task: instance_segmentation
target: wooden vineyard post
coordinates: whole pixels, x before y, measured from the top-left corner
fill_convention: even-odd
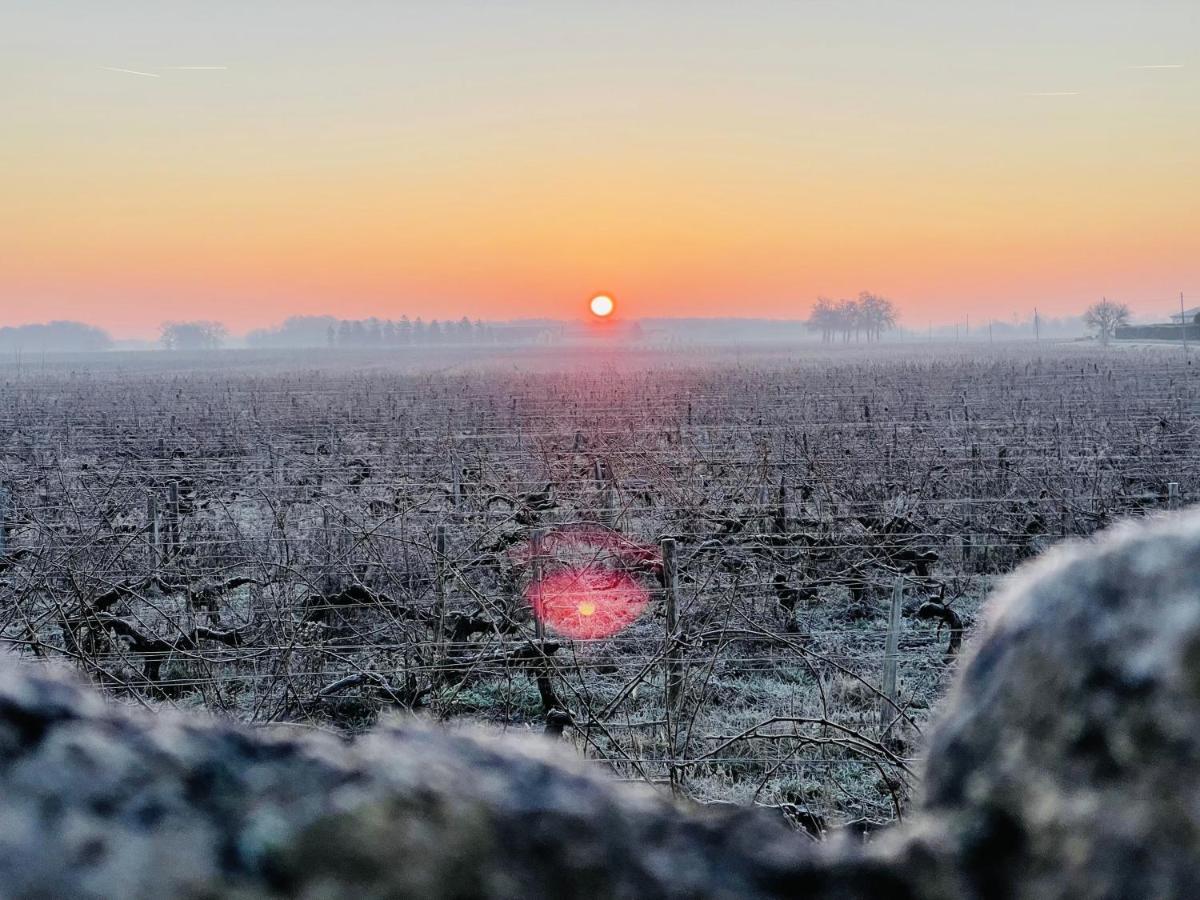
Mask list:
[[[619,511],[616,490],[610,477],[604,489],[603,501],[606,514],[608,527],[615,529],[619,529],[621,525],[621,519]]]
[[[51,509],[48,483],[44,480],[39,482],[38,487],[38,497],[37,504],[38,514],[44,523],[50,523],[54,517],[54,510]]]
[[[881,733],[885,733],[895,716],[897,708],[897,673],[900,631],[902,626],[903,578],[898,578],[894,581],[888,624],[883,665],[879,721]]]
[[[606,478],[605,466],[601,459],[597,458],[594,461],[594,480],[600,489],[601,497],[600,508],[598,512],[598,518],[601,524],[608,528],[614,528],[616,520],[614,505],[614,493],[610,476]]]
[[[1179,484],[1176,482],[1171,482],[1167,484],[1168,510],[1177,510],[1180,506],[1180,495]]]
[[[681,667],[677,645],[678,629],[678,611],[676,543],[674,538],[663,538],[661,544],[663,571],[667,645],[665,670],[666,674],[666,699],[669,715],[677,706],[681,687],[680,674]]]
[[[435,616],[435,656],[439,659],[444,658],[446,649],[444,645],[445,638],[446,600],[446,568],[445,564],[446,544],[446,525],[438,524],[435,530],[434,552],[435,556],[435,601],[436,605]]]
[[[534,609],[534,618],[536,649],[539,656],[536,672],[536,681],[544,713],[547,718],[547,734],[556,734],[552,725],[551,715],[565,713],[565,708],[554,689],[553,674],[554,668],[546,651],[544,612]],[[539,586],[544,574],[544,544],[547,531],[543,528],[535,528],[530,534],[530,567],[531,585]]]
[[[966,571],[976,572],[982,570],[983,556],[983,544],[978,531],[979,523],[978,512],[975,501],[978,491],[975,483],[979,479],[978,467],[971,486],[971,497],[967,497],[967,555],[970,560],[970,565],[966,566]],[[978,452],[973,448],[977,468],[978,466]]]
[[[178,482],[172,480],[168,487],[168,514],[166,542],[168,556],[178,555],[180,551],[180,511]]]
[[[9,519],[9,504],[10,496],[8,486],[4,483],[0,481],[0,559],[4,559],[7,554],[7,530]]]
[[[543,547],[545,531],[541,527],[533,530],[530,537],[531,563],[531,585],[539,586],[543,576]],[[544,617],[535,610],[534,620],[535,624],[535,635],[541,650],[545,635]]]
[[[160,525],[156,495],[151,491],[146,494],[147,506],[147,529],[149,548],[148,564],[152,574],[157,574],[160,561]]]
[[[1064,537],[1072,535],[1074,531],[1073,497],[1072,492],[1068,489],[1063,490],[1061,514],[1061,530]]]
[[[666,751],[671,761],[668,768],[673,791],[678,792],[681,780],[681,770],[676,759],[679,746],[676,716],[681,692],[681,667],[678,644],[678,610],[676,542],[674,538],[666,537],[661,540],[666,627],[665,676],[665,713]]]
[[[327,596],[334,591],[333,565],[333,542],[329,511],[328,507],[322,507],[322,523],[321,527],[322,533],[323,555],[324,570],[322,580],[322,591]]]
[[[461,481],[462,467],[459,457],[456,453],[451,455],[450,459],[451,475],[451,506],[460,506],[462,489]]]
[[[973,509],[969,500],[964,500],[963,505],[963,520],[964,526],[958,537],[960,548],[960,557],[964,573],[970,572],[973,554],[973,535],[971,531],[973,524]]]

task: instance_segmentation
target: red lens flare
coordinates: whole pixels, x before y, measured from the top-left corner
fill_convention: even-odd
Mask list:
[[[567,568],[551,573],[529,587],[526,594],[535,615],[549,629],[565,637],[584,640],[605,638],[620,632],[639,618],[649,601],[648,592],[626,573],[597,566],[589,566],[581,568]]]
[[[536,618],[550,630],[563,637],[586,640],[611,637],[635,622],[649,604],[650,594],[634,576],[661,573],[661,561],[653,550],[641,546],[612,531],[588,526],[555,529],[542,538],[540,552],[547,574],[527,586],[525,595]],[[519,562],[528,563],[534,554],[533,546],[527,542],[511,552]]]

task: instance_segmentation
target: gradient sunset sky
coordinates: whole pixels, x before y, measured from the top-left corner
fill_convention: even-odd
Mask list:
[[[593,291],[611,291],[627,315],[803,317],[817,295],[846,296],[868,288],[895,298],[906,326],[1027,314],[1073,314],[1104,294],[1127,302],[1138,312],[1166,316],[1183,290],[1200,301],[1200,2],[606,2],[121,2],[8,2],[0,10],[0,325],[69,317],[97,323],[120,335],[151,335],[165,319],[216,318],[238,331],[298,314],[508,318],[578,316]]]

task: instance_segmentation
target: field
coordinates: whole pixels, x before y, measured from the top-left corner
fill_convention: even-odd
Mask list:
[[[123,700],[155,707],[199,707],[255,723],[360,731],[390,713],[546,733],[631,779],[701,800],[777,805],[799,828],[851,822],[865,830],[903,815],[923,726],[996,579],[1056,541],[1194,499],[1200,489],[1196,422],[1200,368],[1177,347],[947,346],[730,350],[451,350],[404,356],[320,353],[303,360],[266,352],[190,356],[151,354],[4,361],[0,367],[0,638],[12,653],[68,661]],[[548,606],[543,627],[531,612],[530,597]]]

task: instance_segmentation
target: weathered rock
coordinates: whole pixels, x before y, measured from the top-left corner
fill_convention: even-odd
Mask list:
[[[644,791],[620,786],[544,741],[512,742],[417,727],[388,727],[349,744],[329,736],[259,731],[207,719],[129,711],[44,668],[8,663],[0,673],[0,895],[96,897],[304,896],[309,897],[1050,897],[1199,896],[1200,892],[1200,515],[1116,530],[1095,544],[1066,547],[1020,573],[993,603],[990,619],[931,733],[923,800],[909,821],[864,848],[835,842],[819,847],[754,811],[686,811]]]
[[[138,713],[118,708],[71,680],[37,667],[8,665],[0,682],[0,896],[149,897],[239,895],[474,897],[597,896],[766,896],[790,884],[823,883],[846,876],[818,865],[810,844],[771,819],[749,811],[686,815],[649,792],[623,789],[544,740],[502,741],[417,727],[385,729],[349,744],[328,735],[266,733],[203,718]],[[850,876],[856,881],[877,877],[866,868]]]
[[[1158,522],[1124,525],[1108,532],[1095,544],[1080,543],[1061,548],[1023,570],[990,604],[988,626],[946,701],[929,739],[921,816],[954,852],[956,865],[975,896],[1200,897],[1200,515],[1192,513]]]

